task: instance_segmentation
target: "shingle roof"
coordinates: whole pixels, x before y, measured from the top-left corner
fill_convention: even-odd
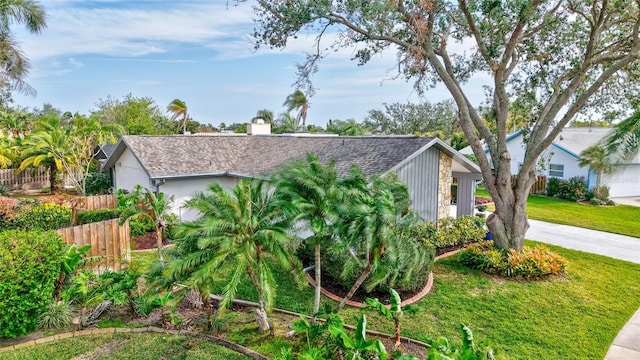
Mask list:
[[[222,136],[178,135],[176,136],[124,136],[119,143],[120,151],[116,150],[108,161],[113,163],[123,150],[124,146],[128,146],[152,178],[174,177],[229,173],[241,176],[267,176],[285,163],[295,158],[302,158],[309,152],[315,153],[324,161],[335,158],[337,169],[340,175],[346,174],[351,165],[359,165],[366,175],[381,174],[389,170],[434,141],[433,138],[406,136],[370,137],[346,137],[324,136],[301,137],[289,136]]]
[[[559,135],[555,138],[553,143],[579,156],[582,151],[596,144],[610,132],[611,128],[590,128],[586,127],[584,128],[568,127],[563,129]]]

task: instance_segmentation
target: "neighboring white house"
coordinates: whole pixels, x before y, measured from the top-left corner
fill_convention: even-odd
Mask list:
[[[367,176],[396,173],[408,187],[413,207],[424,219],[433,220],[449,216],[452,177],[458,178],[458,215],[473,214],[475,181],[481,178],[479,167],[445,143],[438,139],[412,136],[379,136],[359,137],[268,135],[197,135],[158,136],[123,136],[103,166],[103,171],[111,173],[116,188],[130,190],[138,184],[175,197],[174,211],[184,220],[194,219],[196,214],[185,213],[181,205],[198,191],[204,191],[211,182],[217,182],[227,189],[233,188],[239,178],[267,178],[291,159],[302,158],[309,152],[316,153],[323,162],[334,158],[339,176],[345,176],[352,165],[358,165]]]
[[[598,128],[568,127],[563,129],[548,149],[543,153],[538,162],[538,174],[550,177],[556,177],[566,180],[578,176],[584,177],[590,188],[594,188],[596,181],[596,173],[588,167],[581,167],[577,164],[581,161],[580,153],[586,149],[595,145],[612,130],[608,128]],[[640,153],[629,163],[617,165],[618,170],[613,176],[604,176],[601,181],[610,188],[610,197],[640,196]],[[517,174],[524,160],[525,146],[523,142],[523,136],[519,131],[507,136],[507,148],[511,156],[511,174]],[[468,146],[460,152],[466,154],[473,153]]]

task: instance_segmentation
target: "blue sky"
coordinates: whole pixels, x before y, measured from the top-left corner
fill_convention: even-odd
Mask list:
[[[107,97],[121,98],[129,93],[137,97],[151,97],[163,110],[174,97],[186,101],[191,116],[197,121],[215,125],[249,121],[259,109],[268,109],[277,114],[285,110],[282,105],[287,95],[294,92],[295,64],[304,59],[304,53],[312,50],[313,34],[300,37],[283,50],[260,49],[254,52],[250,39],[253,28],[251,3],[227,7],[225,0],[128,1],[108,0],[93,1],[77,0],[48,0],[42,2],[48,15],[48,26],[41,35],[29,35],[20,26],[14,29],[32,66],[30,74],[26,79],[38,92],[36,98],[15,94],[16,103],[21,106],[40,107],[47,102],[60,110],[88,114],[98,101]],[[349,60],[356,50],[348,49],[334,53],[324,60],[313,80],[318,92],[311,99],[307,123],[325,126],[329,119],[354,119],[361,121],[370,109],[381,109],[383,103],[428,101],[435,102],[449,98],[447,91],[438,87],[419,98],[412,85],[401,79],[394,80],[396,55],[392,52],[382,54],[361,68]],[[471,81],[469,95],[480,103],[482,96],[481,77]]]

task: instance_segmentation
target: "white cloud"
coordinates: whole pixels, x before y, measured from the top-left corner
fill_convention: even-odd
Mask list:
[[[148,2],[138,3],[120,2],[112,7],[98,6],[91,8],[80,2],[67,1],[62,3],[52,2],[53,6],[44,5],[48,15],[48,26],[40,37],[18,31],[23,44],[23,49],[33,61],[51,57],[89,53],[114,56],[138,56],[165,52],[174,44],[190,44],[203,45],[217,39],[233,38],[239,36],[238,30],[252,23],[250,14],[251,6],[226,7],[223,2],[210,3],[200,2]]]

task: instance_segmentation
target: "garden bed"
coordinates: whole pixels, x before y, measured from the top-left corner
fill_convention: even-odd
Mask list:
[[[142,250],[157,249],[157,245],[156,232],[152,231],[131,239],[131,244],[132,250]],[[164,239],[163,242],[164,245],[168,245],[169,241],[166,239]]]

